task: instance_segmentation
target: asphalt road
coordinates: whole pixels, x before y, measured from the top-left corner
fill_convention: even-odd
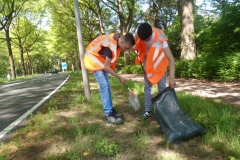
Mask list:
[[[30,79],[15,82],[2,85],[0,85],[0,140],[5,138],[3,137],[18,125],[30,114],[35,111],[53,94],[67,81],[69,75],[64,73],[57,74],[44,74],[38,77]]]

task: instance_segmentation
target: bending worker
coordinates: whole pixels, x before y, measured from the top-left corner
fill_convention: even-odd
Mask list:
[[[135,64],[144,63],[144,85],[145,107],[145,112],[136,119],[139,120],[145,119],[151,117],[151,112],[150,114],[152,104],[151,99],[151,89],[153,84],[157,84],[159,93],[163,91],[166,87],[167,71],[168,64],[170,68],[169,81],[169,86],[173,88],[176,86],[175,77],[175,61],[171,51],[168,45],[166,36],[160,29],[153,27],[147,23],[142,23],[138,28],[136,38],[136,44],[135,48],[139,54],[135,60]]]
[[[128,33],[121,37],[119,35],[112,33],[113,34],[102,35],[93,40],[87,47],[86,52],[84,58],[84,64],[85,68],[93,73],[100,88],[100,93],[104,111],[106,118],[107,122],[114,124],[118,124],[122,123],[123,115],[116,112],[113,108],[111,91],[109,79],[109,73],[114,76],[117,77],[122,84],[125,84],[125,79],[119,75],[115,71],[115,66],[119,58],[120,52],[124,52],[130,49],[135,45],[135,41],[133,35]]]

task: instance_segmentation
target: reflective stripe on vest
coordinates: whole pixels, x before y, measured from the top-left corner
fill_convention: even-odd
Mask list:
[[[104,64],[95,57],[94,56],[90,54],[86,54],[85,56],[86,56],[91,60],[103,68],[104,68]]]
[[[161,47],[163,47],[161,42],[162,40],[166,40],[167,39],[165,35],[157,28],[155,28],[158,32],[160,35],[160,36],[155,43],[153,43],[151,47],[155,47],[153,58],[152,62],[153,61],[154,63],[155,59],[157,61],[153,64],[154,68],[155,71],[156,68],[160,63],[164,57],[165,55],[163,51],[162,52],[160,56],[159,56],[157,60],[156,59],[159,53],[159,50],[163,48]],[[149,78],[153,76],[153,73],[148,73],[147,76]]]
[[[85,56],[86,56],[91,60],[97,64],[102,67],[104,67],[104,64],[97,58],[91,54],[93,51],[100,47],[100,43],[92,47],[87,51],[86,50]]]
[[[109,47],[112,52],[113,50],[114,56],[111,61],[111,63],[114,63],[116,59],[117,55],[116,50],[116,45],[113,43],[109,41],[108,40],[110,36],[110,34],[108,34],[108,36],[107,34],[105,38],[102,42],[103,46],[108,47]]]
[[[87,56],[90,60],[98,65],[103,68],[104,68],[104,63],[103,63],[96,57],[91,54],[93,52],[102,46],[107,47],[113,52],[113,57],[111,61],[111,63],[114,63],[115,62],[117,57],[116,44],[113,44],[115,43],[109,41],[110,34],[109,34],[107,35],[106,35],[104,39],[98,42],[96,43],[98,44],[96,44],[86,51],[85,56]]]

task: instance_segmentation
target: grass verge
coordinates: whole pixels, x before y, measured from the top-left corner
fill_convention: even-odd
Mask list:
[[[33,75],[21,76],[17,77],[14,79],[10,78],[12,79],[8,80],[7,77],[0,77],[0,84],[2,84],[12,82],[19,80],[22,80],[32,78],[37,76],[40,74],[35,74]]]
[[[204,136],[195,138],[178,144],[168,144],[160,132],[159,126],[154,116],[146,121],[136,121],[135,118],[143,112],[143,84],[138,82],[127,81],[128,86],[138,95],[141,105],[140,111],[136,112],[132,108],[128,106],[128,90],[115,78],[110,76],[113,98],[113,102],[116,110],[125,115],[124,124],[120,125],[112,125],[105,122],[98,86],[92,74],[88,74],[91,88],[91,101],[85,100],[82,78],[81,74],[77,72],[72,72],[68,82],[62,87],[60,91],[53,96],[49,102],[43,106],[37,114],[28,118],[28,123],[25,127],[14,132],[11,141],[0,146],[0,159],[8,159],[35,160],[39,159],[58,160],[91,160],[95,159],[100,160],[141,160],[167,160],[212,159],[222,160],[229,159],[234,160],[240,158],[239,127],[240,121],[240,114],[239,110],[232,110],[232,106],[215,102],[210,99],[202,99],[184,92],[177,92],[179,103],[181,107],[189,117],[206,128],[207,132]]]

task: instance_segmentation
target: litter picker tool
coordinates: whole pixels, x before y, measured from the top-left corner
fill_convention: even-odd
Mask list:
[[[138,111],[140,107],[139,99],[138,101],[137,93],[136,95],[125,83],[125,85],[127,88],[129,92],[129,107],[134,107],[132,108],[136,111]]]
[[[143,71],[145,77],[147,78],[147,75],[144,68],[139,56],[139,53],[137,49],[134,49],[134,53],[137,55],[138,61],[139,61]],[[155,93],[152,87],[151,88],[151,95],[153,95]]]
[[[137,95],[125,84],[124,84],[127,88],[130,94],[133,95]]]
[[[142,68],[144,74],[147,78],[147,76],[142,63],[139,56],[139,51],[138,53],[137,49],[134,49],[134,53],[136,54]]]

